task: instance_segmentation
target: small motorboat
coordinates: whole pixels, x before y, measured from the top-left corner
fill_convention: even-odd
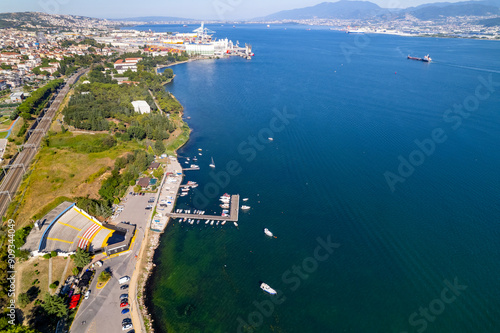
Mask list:
[[[272,295],[276,295],[277,294],[276,290],[275,290],[265,283],[261,283],[260,288],[266,292]]]

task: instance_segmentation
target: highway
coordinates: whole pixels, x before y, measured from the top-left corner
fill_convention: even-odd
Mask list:
[[[24,174],[35,156],[43,138],[47,133],[51,125],[53,119],[62,102],[69,91],[71,85],[77,81],[79,77],[87,73],[89,69],[83,69],[71,76],[63,86],[43,117],[36,119],[37,125],[32,131],[27,141],[13,163],[5,170],[6,174],[0,186],[0,216],[4,215],[20,184]]]

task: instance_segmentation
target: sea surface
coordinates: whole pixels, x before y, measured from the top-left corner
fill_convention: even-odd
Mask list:
[[[185,106],[185,117],[193,132],[188,144],[178,151],[182,165],[189,166],[196,155],[200,171],[186,171],[185,181],[196,181],[201,185],[188,196],[179,199],[176,207],[221,213],[218,197],[224,193],[239,194],[252,209],[239,215],[239,227],[171,222],[163,236],[155,258],[156,267],[148,286],[148,300],[157,332],[396,332],[500,332],[500,41],[404,37],[387,35],[352,35],[319,27],[246,25],[233,26],[208,26],[221,38],[252,44],[255,56],[251,61],[240,58],[198,61],[173,67],[176,77],[166,88]],[[191,31],[197,26],[143,26],[136,29],[163,31]],[[268,295],[258,287],[262,280],[278,291],[276,298]],[[409,55],[422,57],[428,54],[435,60],[430,64],[405,59]],[[266,237],[262,229],[269,228],[277,238]],[[208,167],[213,157],[216,169]]]

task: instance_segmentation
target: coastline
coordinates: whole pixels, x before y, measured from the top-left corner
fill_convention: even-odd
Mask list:
[[[149,293],[146,287],[153,272],[155,266],[154,261],[156,250],[160,244],[161,235],[164,233],[170,222],[170,218],[168,218],[162,231],[158,232],[151,229],[151,224],[155,214],[151,214],[149,225],[144,236],[145,240],[140,248],[134,272],[130,282],[130,289],[131,299],[133,299],[136,306],[132,308],[131,315],[134,325],[138,322],[140,323],[141,331],[148,332],[154,332],[152,315],[146,303],[146,297]],[[183,108],[182,108],[180,120],[180,126],[181,132],[174,138],[171,144],[173,155],[169,156],[169,160],[167,163],[167,168],[162,180],[161,185],[158,189],[156,205],[158,203],[158,199],[164,185],[167,174],[170,170],[167,169],[174,164],[181,166],[177,158],[177,151],[185,145],[189,140],[191,130],[187,124],[183,119]],[[175,205],[182,180],[185,175],[182,174],[180,182],[174,191],[176,198],[172,206],[172,210]],[[164,68],[186,63],[196,59],[190,59],[190,60],[167,65],[156,68],[156,73],[159,68]],[[173,81],[173,78],[162,84],[165,85]],[[170,154],[169,147],[167,147],[167,153]],[[182,105],[172,94],[173,98]],[[170,158],[174,159],[171,162]]]
[[[173,63],[165,65],[157,65],[155,69],[156,74],[158,74],[158,69],[166,68],[174,66],[181,64],[187,63],[198,59],[189,59],[189,60],[178,62]],[[169,80],[167,83],[170,82]]]

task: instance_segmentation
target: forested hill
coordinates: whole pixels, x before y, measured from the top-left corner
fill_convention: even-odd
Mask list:
[[[135,139],[166,140],[175,129],[175,124],[167,117],[159,112],[149,91],[153,92],[163,110],[170,114],[179,113],[182,109],[181,105],[164,90],[160,84],[173,76],[172,70],[168,69],[163,74],[159,75],[143,71],[125,73],[134,84],[126,84],[118,85],[110,76],[103,73],[102,65],[90,72],[88,76],[89,83],[79,85],[63,113],[65,122],[69,125],[79,129],[94,131],[112,131],[117,137],[126,140]],[[137,100],[145,100],[151,108],[152,114],[140,114],[135,112],[131,102]]]

